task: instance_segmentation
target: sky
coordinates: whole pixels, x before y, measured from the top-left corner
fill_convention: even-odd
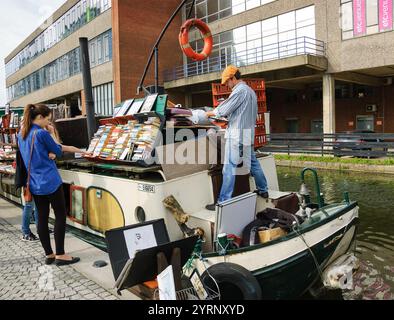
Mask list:
[[[24,40],[63,4],[67,0],[1,0],[2,7],[0,14],[0,98],[0,106],[4,106],[6,102],[5,67],[4,62],[5,57],[9,54]]]

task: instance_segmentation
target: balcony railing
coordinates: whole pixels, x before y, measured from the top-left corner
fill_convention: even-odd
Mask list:
[[[247,44],[246,42],[228,47],[226,52],[215,57],[210,57],[203,61],[191,63],[164,71],[163,77],[165,82],[176,80],[209,73],[221,71],[230,64],[240,67],[245,66],[301,55],[325,56],[325,42],[307,37],[300,37],[295,39],[283,41],[271,44],[261,46],[241,51],[237,51],[237,47]]]

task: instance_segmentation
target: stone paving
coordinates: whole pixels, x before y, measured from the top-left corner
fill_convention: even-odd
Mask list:
[[[0,300],[118,300],[118,297],[103,288],[77,271],[71,266],[58,267],[54,265],[48,266],[44,264],[44,258],[43,250],[39,241],[31,243],[21,241],[21,232],[14,226],[10,224],[4,219],[0,218]]]

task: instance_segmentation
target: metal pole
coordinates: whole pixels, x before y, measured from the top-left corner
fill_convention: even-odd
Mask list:
[[[171,23],[175,18],[178,13],[186,3],[189,0],[182,0],[181,4],[180,4],[170,18],[161,32],[153,48],[149,57],[143,73],[143,75],[137,88],[137,95],[139,94],[143,86],[144,82],[146,76],[154,54],[155,52],[155,48],[158,48],[160,42]]]
[[[158,47],[156,46],[154,50],[155,50],[155,93],[159,93],[159,62]]]
[[[96,126],[94,105],[92,85],[91,75],[89,54],[88,47],[88,38],[79,38],[81,53],[81,65],[83,78],[85,99],[86,108],[87,122],[88,135],[89,141],[93,138],[96,130]]]

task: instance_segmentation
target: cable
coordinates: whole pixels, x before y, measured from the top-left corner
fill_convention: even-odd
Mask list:
[[[208,275],[212,280],[215,284],[217,289],[217,292],[216,292],[218,295],[219,300],[221,300],[221,295],[219,286],[217,282],[214,277],[210,274],[209,269],[206,265],[204,259],[200,253],[200,259],[205,268],[205,272],[206,271]]]
[[[298,223],[297,221],[297,225],[293,227],[293,231],[301,238],[307,247],[311,254],[317,269],[319,273],[319,275],[323,284],[324,281],[323,276],[323,273],[315,255],[310,247],[307,243],[303,235],[296,230],[296,227],[299,227]]]
[[[193,1],[188,14],[187,16],[187,20],[191,18],[190,17],[194,8],[195,4],[195,0],[193,0]]]
[[[203,257],[201,253],[202,252],[194,252],[192,256],[186,264],[184,268],[185,269],[192,269],[194,266],[194,259],[199,259],[202,263],[208,276],[211,278],[215,285],[217,289],[217,292],[215,292],[211,289],[209,288],[214,294],[215,297],[216,293],[220,301],[221,299],[221,295],[219,286],[217,282],[214,277],[213,277],[209,271],[209,269],[205,263],[208,260],[204,258]]]

